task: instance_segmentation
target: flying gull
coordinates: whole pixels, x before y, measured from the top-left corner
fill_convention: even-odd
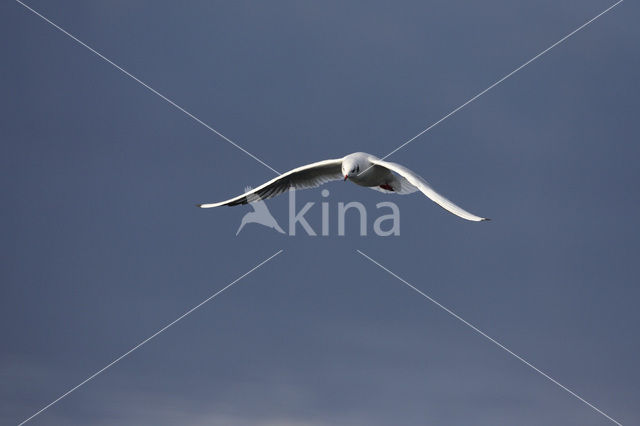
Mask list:
[[[341,180],[349,180],[356,184],[386,193],[408,194],[419,191],[446,210],[464,219],[472,221],[485,221],[490,219],[477,216],[463,209],[436,192],[425,179],[400,164],[382,160],[370,154],[358,152],[346,156],[340,159],[325,160],[293,169],[239,196],[221,202],[196,205],[202,208],[209,208],[221,206],[233,206],[274,197],[290,189],[300,189],[316,187],[330,181]]]

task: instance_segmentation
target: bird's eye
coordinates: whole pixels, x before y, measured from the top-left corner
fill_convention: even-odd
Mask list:
[[[356,166],[356,170],[355,170],[357,174],[359,171],[359,166]]]

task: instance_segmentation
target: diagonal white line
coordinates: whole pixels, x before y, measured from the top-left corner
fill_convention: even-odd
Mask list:
[[[19,425],[20,426],[28,422],[58,402],[120,361],[178,322],[183,319],[208,302],[213,299],[226,290],[283,252],[281,249],[249,270],[221,289],[187,311],[176,319],[166,325],[152,335],[145,339],[117,358],[99,370],[94,373],[78,384],[21,422]]]
[[[203,126],[223,139],[255,160],[279,175],[281,174],[275,169],[256,156],[245,149],[188,111],[161,93],[99,52],[70,33],[20,0],[15,1],[24,7],[72,39],[114,67],[159,97]]]
[[[355,250],[360,254],[367,259],[400,281],[419,294],[461,322],[511,355],[558,386],[617,425],[622,426],[620,423],[564,385],[559,382],[555,379],[536,367],[525,359],[514,352],[454,312],[414,286],[360,250]]]
[[[554,43],[498,80],[444,116],[393,150],[380,159],[384,160],[427,132],[471,103],[521,70],[551,50],[562,43],[575,34],[599,18],[624,1],[625,0],[619,0],[600,13],[577,28]]]

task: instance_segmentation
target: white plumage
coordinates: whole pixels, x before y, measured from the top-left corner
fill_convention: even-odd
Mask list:
[[[241,195],[222,202],[197,205],[202,208],[208,208],[226,205],[231,206],[250,203],[258,199],[268,199],[280,194],[291,188],[300,189],[316,187],[330,181],[348,179],[356,184],[384,192],[389,193],[407,194],[419,191],[448,211],[464,219],[472,221],[482,221],[490,219],[477,216],[463,209],[435,191],[426,180],[407,168],[399,164],[382,160],[370,154],[360,152],[347,155],[343,158],[322,161],[299,167],[283,174]]]

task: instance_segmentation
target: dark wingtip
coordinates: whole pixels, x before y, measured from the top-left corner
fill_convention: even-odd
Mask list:
[[[202,205],[204,204],[195,204],[196,207],[201,208],[202,208]]]
[[[491,219],[489,218],[482,218],[482,221],[491,221]]]

